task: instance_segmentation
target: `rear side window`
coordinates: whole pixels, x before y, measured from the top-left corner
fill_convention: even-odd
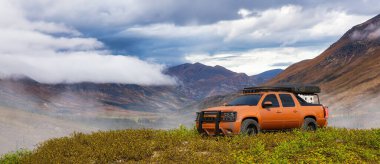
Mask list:
[[[287,94],[280,94],[280,97],[283,107],[295,107],[295,103],[291,95]]]
[[[279,103],[277,98],[274,94],[270,94],[266,96],[262,103],[263,106],[264,102],[268,101],[272,102],[272,107],[279,107]]]

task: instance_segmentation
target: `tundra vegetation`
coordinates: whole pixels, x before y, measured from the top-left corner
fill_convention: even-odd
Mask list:
[[[90,134],[75,133],[67,137],[57,138],[48,140],[40,144],[35,150],[29,151],[22,150],[15,153],[9,153],[0,158],[0,163],[137,163],[148,163],[152,162],[156,163],[377,163],[380,159],[380,129],[361,130],[355,129],[325,128],[319,129],[315,132],[308,132],[297,130],[282,132],[272,132],[262,133],[255,136],[238,135],[231,137],[208,137],[198,135],[195,129],[189,129],[182,127],[172,130],[133,129],[110,131],[101,131]]]

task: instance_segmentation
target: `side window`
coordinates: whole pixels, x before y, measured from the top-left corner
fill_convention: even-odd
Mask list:
[[[264,102],[268,101],[272,102],[273,106],[272,104],[272,107],[279,107],[279,103],[276,96],[274,94],[270,94],[266,96],[262,103],[263,106]]]
[[[295,107],[295,104],[293,99],[291,95],[287,94],[280,94],[280,97],[283,107]]]

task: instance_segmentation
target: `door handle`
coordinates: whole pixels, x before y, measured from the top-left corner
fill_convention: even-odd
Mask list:
[[[295,113],[299,112],[297,110],[293,110],[294,114]]]

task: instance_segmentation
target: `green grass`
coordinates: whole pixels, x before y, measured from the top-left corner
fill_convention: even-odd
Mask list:
[[[21,158],[23,158],[25,156],[30,155],[31,152],[27,150],[19,150],[15,152],[11,152],[0,157],[0,164],[17,164],[21,162]]]
[[[305,132],[297,130],[289,132],[275,132],[260,134],[254,137],[241,135],[230,137],[204,137],[200,136],[193,130],[182,128],[167,131],[146,129],[134,130],[102,131],[89,134],[76,133],[69,137],[58,138],[49,140],[43,143],[36,149],[29,153],[21,155],[20,158],[14,158],[16,162],[25,163],[133,163],[137,162],[144,163],[255,163],[379,163],[380,159],[380,129],[364,130],[353,130],[330,128],[321,129],[315,132]]]

